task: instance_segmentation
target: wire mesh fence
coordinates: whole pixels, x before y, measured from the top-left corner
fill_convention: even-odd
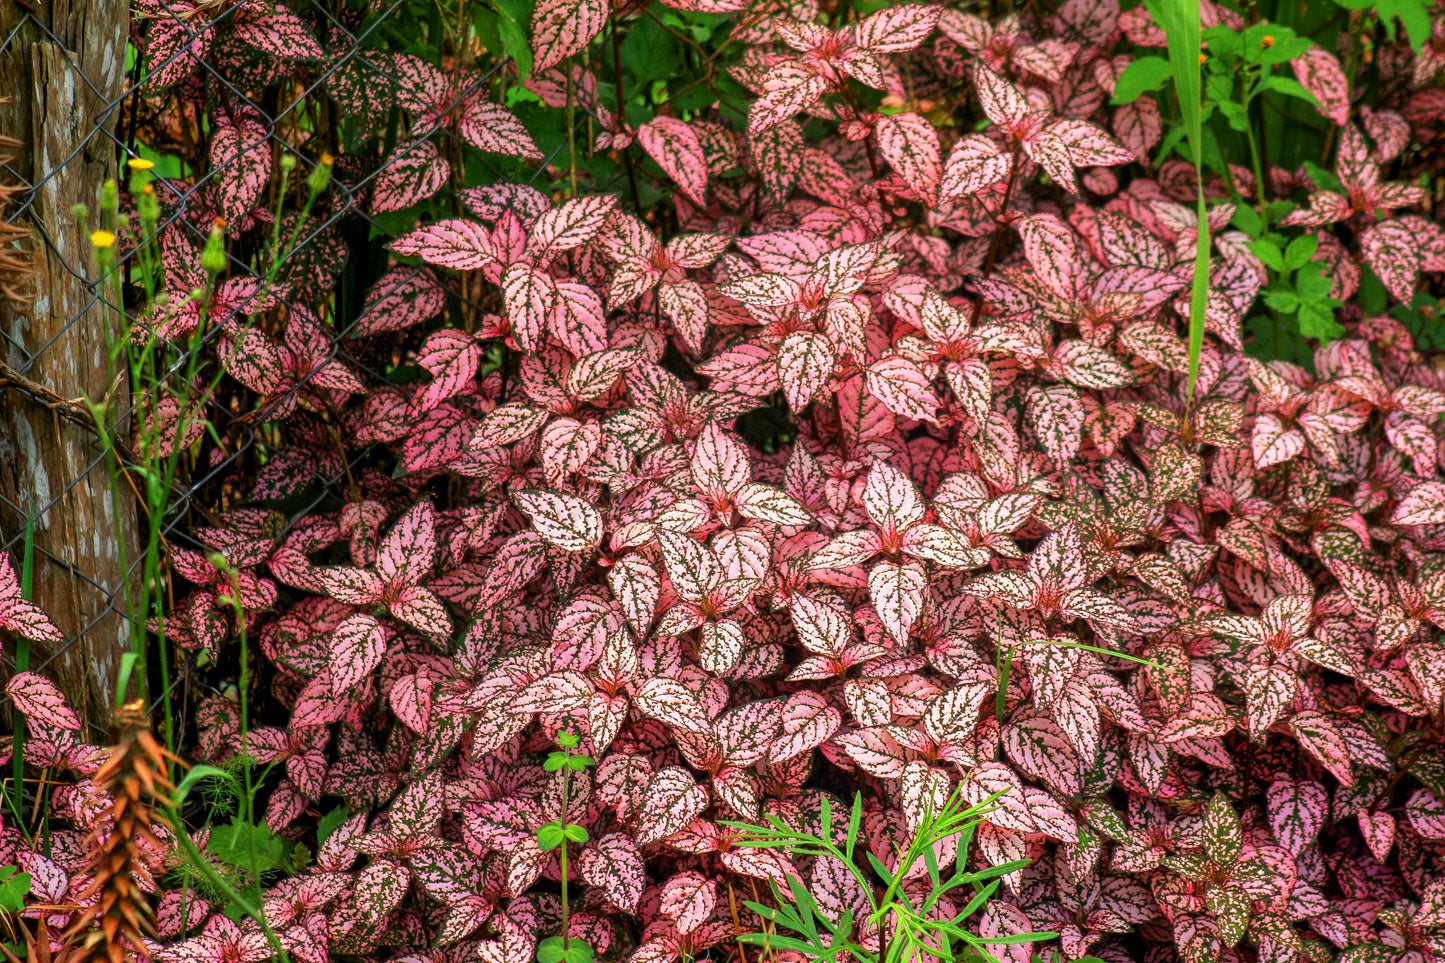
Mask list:
[[[0,109],[0,132],[16,143],[2,179],[12,185],[5,221],[15,235],[4,257],[28,262],[26,299],[3,307],[0,419],[0,546],[17,564],[32,543],[34,599],[66,634],[64,643],[35,650],[19,665],[16,645],[4,646],[2,675],[26,668],[51,674],[97,732],[104,732],[122,656],[131,650],[136,584],[145,571],[142,454],[127,443],[144,419],[178,396],[200,405],[207,431],[189,447],[171,487],[161,528],[164,544],[208,552],[200,531],[243,500],[242,482],[268,464],[306,473],[286,486],[306,497],[288,503],[278,539],[321,504],[338,499],[360,457],[342,450],[340,463],[286,463],[286,432],[267,414],[291,410],[329,363],[342,363],[365,379],[384,382],[386,362],[349,340],[361,307],[360,291],[384,272],[374,253],[395,234],[395,221],[377,215],[368,201],[388,165],[412,163],[405,149],[335,159],[327,189],[303,221],[285,210],[275,176],[265,180],[255,206],[226,224],[226,263],[207,324],[196,338],[170,340],[166,366],[155,380],[136,384],[111,349],[163,328],[165,310],[144,298],[139,247],[121,230],[109,265],[92,238],[106,181],[126,181],[130,160],[148,164],[160,214],[153,236],[162,238],[164,269],[183,276],[175,252],[203,249],[220,212],[235,213],[224,192],[251,176],[245,167],[294,157],[293,187],[340,152],[350,117],[332,94],[347,84],[405,84],[405,61],[377,50],[378,38],[396,37],[407,16],[406,0],[372,3],[360,18],[321,1],[293,4],[280,21],[258,18],[269,5],[155,2],[128,11],[123,3],[15,7],[0,19],[0,77],[16,95]],[[237,323],[286,309],[295,292],[329,306],[324,345],[312,346],[309,365],[283,390],[259,400],[227,382],[213,392],[184,381],[198,354],[215,359]],[[290,61],[286,77],[257,79],[251,74],[268,59],[215,48],[229,20],[234,30],[286,30],[298,23],[325,39],[322,54]],[[427,132],[443,156],[463,149],[450,118],[510,66],[498,57],[433,98]],[[183,667],[150,679],[152,703],[197,683]],[[476,291],[446,290],[450,310],[477,311]],[[542,178],[567,142],[564,138],[522,180]],[[215,117],[246,118],[222,147]],[[269,264],[265,241],[289,234],[295,239]],[[111,457],[124,467],[113,486]],[[268,207],[288,223],[268,224]],[[99,427],[90,404],[103,405]],[[386,139],[397,136],[393,111]],[[517,175],[490,167],[487,176]]]

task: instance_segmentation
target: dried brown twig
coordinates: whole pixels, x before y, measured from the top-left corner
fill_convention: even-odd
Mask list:
[[[31,252],[17,246],[16,242],[26,240],[31,234],[26,228],[6,222],[4,218],[9,212],[15,199],[27,190],[25,185],[0,182],[0,295],[15,305],[27,305],[34,297],[30,290],[34,276],[34,264]],[[15,159],[15,153],[23,147],[21,141],[0,135],[0,166],[7,165]],[[0,98],[0,104],[10,103],[10,98]]]

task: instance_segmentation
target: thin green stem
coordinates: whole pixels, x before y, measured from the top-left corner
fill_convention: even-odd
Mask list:
[[[1262,157],[1253,122],[1249,118],[1250,106],[1255,97],[1252,95],[1245,100],[1244,106],[1246,122],[1245,127],[1246,138],[1250,154],[1252,171],[1254,177],[1257,208],[1262,222],[1261,237],[1267,232],[1269,227],[1269,216],[1267,200],[1265,196],[1265,183]]]
[[[561,880],[561,908],[562,912],[561,931],[564,955],[570,946],[570,912],[568,888],[568,872],[567,859],[568,841],[565,835],[565,829],[568,823],[568,800],[570,784],[570,766],[563,766],[562,773],[561,811],[558,822],[564,829],[559,855]],[[570,758],[571,753],[569,748],[566,752]]]
[[[251,755],[248,744],[249,722],[249,661],[248,638],[244,606],[241,601],[238,574],[228,563],[223,570],[227,578],[230,592],[229,603],[234,610],[238,625],[240,660],[238,679],[238,695],[240,706],[240,732],[242,745],[248,746],[242,758],[242,768],[244,780],[244,796],[241,817],[246,824],[255,824],[255,795],[258,788],[254,779]],[[259,865],[255,836],[253,832],[247,837],[253,867]],[[259,893],[260,881],[257,877],[256,884]]]
[[[616,12],[609,12],[609,17],[615,86],[617,124],[625,126],[626,120],[622,62]],[[630,145],[620,149],[627,176],[634,213],[641,216],[642,211],[638,186],[630,152]]]
[[[279,262],[278,256],[280,245],[281,219],[278,215],[273,222],[270,255],[270,260],[273,272],[275,267]],[[278,199],[277,209],[279,213],[287,192],[291,165],[282,164],[281,173],[278,189]],[[268,276],[268,285],[271,276]]]
[[[259,290],[263,296],[269,294],[280,266],[294,251],[309,214],[321,192],[313,187],[308,180],[308,195],[299,212],[285,248],[278,251],[273,247],[271,263]],[[281,218],[281,211],[285,200],[284,195],[278,198],[275,215],[278,234]],[[322,163],[330,164],[329,157],[323,159]]]
[[[239,892],[218,873],[197,847],[186,831],[177,811],[173,809],[167,812],[175,836],[185,850],[189,859],[207,880],[221,892],[234,905],[257,922],[265,936],[275,958],[284,963],[290,963],[290,958],[265,916],[261,908]]]
[[[1002,724],[1005,720],[1007,701],[1007,691],[1014,649],[1010,647],[1002,650],[1000,654],[1002,658],[998,667],[998,681],[995,702],[996,719]]]
[[[567,60],[567,68],[565,90],[565,113],[568,138],[569,172],[570,196],[575,197],[577,193],[577,162],[575,142],[575,110],[576,106],[575,85],[575,57]]]

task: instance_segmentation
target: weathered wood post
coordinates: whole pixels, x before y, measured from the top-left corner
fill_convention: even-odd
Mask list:
[[[35,189],[18,221],[31,229],[35,268],[34,301],[26,308],[0,307],[4,359],[12,369],[64,399],[102,398],[108,389],[108,346],[124,336],[124,315],[101,303],[92,244],[71,212],[77,202],[96,212],[103,182],[117,176],[115,135],[124,88],[130,0],[39,0],[30,13],[19,3],[4,4],[0,14],[0,90],[13,98],[0,108],[0,133],[23,143],[13,174]],[[61,652],[32,651],[31,667],[50,660],[44,671],[57,681],[85,720],[102,725],[108,723],[121,656],[131,648],[125,605],[123,560],[133,565],[139,553],[134,499],[113,500],[103,451],[95,435],[13,388],[0,393],[0,542],[19,546],[27,510],[36,516],[34,599],[73,642]],[[130,408],[129,385],[121,383],[114,403],[118,413]]]

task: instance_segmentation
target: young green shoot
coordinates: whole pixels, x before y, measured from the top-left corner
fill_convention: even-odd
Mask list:
[[[568,844],[583,844],[589,839],[585,828],[567,821],[571,773],[583,771],[596,764],[591,756],[575,752],[582,742],[577,735],[563,731],[556,736],[559,749],[551,753],[543,764],[545,771],[562,773],[561,812],[557,819],[542,826],[535,835],[539,848],[546,853],[557,849],[560,863],[562,917],[560,934],[543,940],[537,948],[538,963],[592,963],[594,949],[585,941],[571,939],[569,935],[570,917],[568,882]]]

